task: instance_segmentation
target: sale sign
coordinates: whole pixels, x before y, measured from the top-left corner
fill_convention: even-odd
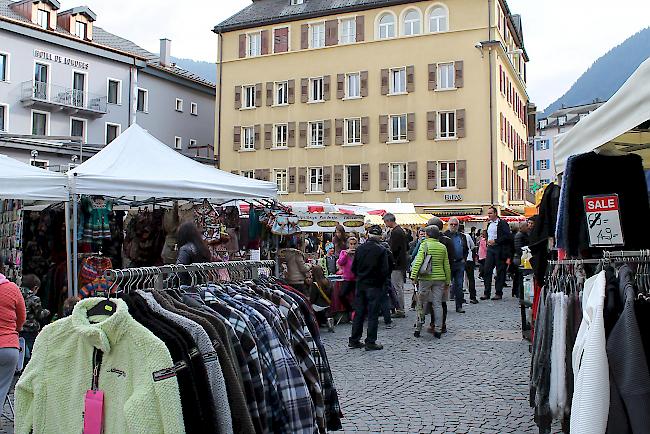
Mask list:
[[[617,194],[608,194],[610,195],[585,196],[584,201],[590,244],[591,247],[597,247],[620,246],[624,245],[624,240],[620,220],[620,216],[619,199]]]

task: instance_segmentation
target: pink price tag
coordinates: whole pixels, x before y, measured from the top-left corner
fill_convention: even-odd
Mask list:
[[[84,424],[83,434],[101,434],[103,429],[103,410],[104,392],[101,390],[88,390],[85,397]]]

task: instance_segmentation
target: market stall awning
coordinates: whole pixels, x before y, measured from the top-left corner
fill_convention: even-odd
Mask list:
[[[78,194],[152,198],[150,197],[197,199],[207,198],[223,202],[234,199],[243,199],[276,198],[277,188],[275,183],[254,180],[232,174],[195,161],[177,152],[158,140],[141,127],[134,124],[98,153],[68,173],[74,192]]]
[[[647,129],[634,130],[639,126],[650,119],[650,59],[647,59],[608,101],[588,116],[577,123],[575,127],[567,132],[556,137],[554,148],[556,172],[563,173],[569,156],[593,151],[607,144],[619,151],[641,153],[650,158],[650,134]],[[644,158],[647,166],[648,158]]]
[[[4,155],[0,155],[0,198],[5,199],[37,200],[50,201],[64,201],[68,200],[68,194],[66,189],[67,183],[67,179],[65,175],[29,165]]]
[[[395,214],[397,224],[405,226],[426,226],[429,219],[434,216],[430,214],[426,214],[408,213],[406,214]],[[365,220],[366,224],[375,225],[383,225],[383,217],[380,215],[376,215],[368,214]]]

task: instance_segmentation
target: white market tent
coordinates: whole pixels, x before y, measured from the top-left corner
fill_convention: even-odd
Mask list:
[[[613,150],[640,154],[644,158],[644,167],[649,168],[650,162],[650,131],[646,129],[637,129],[637,127],[650,119],[650,58],[643,62],[616,93],[604,104],[588,116],[577,123],[575,127],[566,133],[557,136],[554,148],[556,172],[563,173],[569,156],[593,151],[604,146]]]
[[[275,199],[277,195],[277,187],[274,183],[249,179],[202,164],[180,154],[158,140],[135,123],[97,154],[68,173],[71,190],[74,194],[101,195],[114,197],[165,198],[200,199],[206,198],[223,202],[234,199]]]
[[[0,198],[5,199],[37,200],[46,201],[67,201],[69,196],[67,190],[67,179],[65,175],[29,165],[4,155],[0,155]]]

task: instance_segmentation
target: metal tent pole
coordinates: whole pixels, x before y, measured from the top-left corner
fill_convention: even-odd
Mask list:
[[[65,203],[65,233],[66,249],[67,269],[66,267],[67,275],[66,279],[67,285],[67,289],[68,297],[71,297],[73,293],[72,281],[72,255],[71,248],[72,250],[71,241],[70,212],[70,196]]]
[[[73,202],[73,231],[72,235],[73,255],[73,279],[74,296],[78,296],[78,236],[77,238],[78,230],[78,198],[75,191],[76,177],[76,172],[72,179],[71,191],[71,195]]]

